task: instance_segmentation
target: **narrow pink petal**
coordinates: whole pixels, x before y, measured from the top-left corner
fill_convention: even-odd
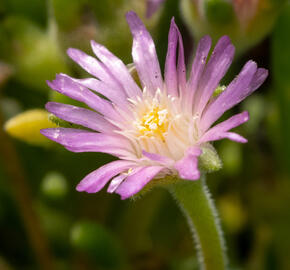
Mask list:
[[[224,133],[224,138],[226,138],[236,142],[243,143],[247,143],[248,141],[247,139],[240,135],[236,133],[232,132],[228,132]]]
[[[142,94],[141,90],[135,82],[133,78],[131,76],[128,70],[128,69],[121,60],[114,55],[108,50],[103,46],[99,44],[92,40],[91,44],[93,51],[97,57],[101,60],[110,71],[115,78],[117,78],[120,83],[125,90],[126,94],[127,92],[128,97],[133,98],[137,96],[141,96]]]
[[[167,89],[167,93],[173,96],[178,96],[177,72],[176,63],[176,53],[178,37],[176,30],[174,26],[174,19],[172,19],[171,22],[168,38],[168,48],[166,58],[165,67],[164,78]]]
[[[212,95],[214,91],[218,86],[220,81],[223,77],[231,64],[234,56],[235,49],[233,45],[231,44],[230,40],[226,35],[219,40],[203,73],[200,84],[199,83],[198,89],[195,96],[195,101],[194,112],[201,115],[204,108],[208,102]]]
[[[137,71],[143,87],[147,87],[146,88],[148,92],[154,95],[156,90],[163,88],[163,82],[154,43],[150,35],[142,22],[134,12],[131,11],[126,14],[127,21],[130,27],[133,37],[133,45],[132,54],[134,62],[136,66]]]
[[[119,89],[115,89],[111,86],[108,85],[102,81],[98,80],[94,78],[89,78],[81,79],[71,78],[71,77],[67,75],[65,76],[70,78],[75,82],[88,88],[98,93],[99,93],[110,100],[114,103],[123,108],[129,106],[129,103],[127,99],[127,95],[122,91],[119,91]]]
[[[51,128],[47,129],[43,129],[40,131],[43,135],[52,140],[62,145],[67,149],[73,152],[102,152],[114,155],[119,157],[125,154],[130,155],[132,150],[132,147],[127,139],[119,135],[112,135],[106,134],[87,131],[78,129],[68,128]]]
[[[127,177],[125,181],[119,186],[115,192],[120,195],[122,199],[126,199],[132,196],[137,193],[165,167],[159,166],[149,166],[147,167],[140,167],[140,169],[136,170],[135,174],[133,174]]]
[[[195,92],[197,91],[198,83],[199,83],[203,72],[205,67],[208,54],[211,47],[211,39],[209,36],[205,36],[199,41],[194,60],[192,66],[190,77],[187,86],[187,92],[185,96],[184,95],[186,107],[190,109],[191,112],[192,110]]]
[[[95,58],[77,49],[75,49],[71,48],[67,50],[67,54],[77,63],[85,70],[90,74],[94,76],[104,82],[111,87],[116,91],[120,92],[125,91],[117,80],[110,72],[106,66]]]
[[[184,55],[184,49],[182,37],[180,32],[177,26],[174,21],[174,23],[178,36],[178,42],[179,40],[178,47],[178,58],[177,65],[178,81],[178,85],[182,92],[186,90],[186,71]],[[184,95],[184,93],[181,94]]]
[[[173,96],[178,96],[178,89],[184,90],[186,83],[186,72],[184,58],[184,51],[182,38],[178,28],[174,21],[174,17],[171,22],[168,39],[168,47],[165,66],[165,81],[167,88],[167,93]],[[176,52],[178,47],[178,60],[176,61],[177,56]],[[175,66],[177,61],[177,67]]]
[[[251,94],[258,88],[261,86],[268,76],[268,70],[267,70],[263,68],[258,68],[250,84],[250,85],[244,95],[244,98]]]
[[[93,111],[83,108],[70,105],[53,102],[48,102],[46,105],[46,109],[51,113],[64,120],[76,124],[81,125],[88,128],[99,132],[103,132],[112,133],[113,130],[118,130],[118,128],[109,122],[101,115]]]
[[[118,115],[110,102],[101,98],[97,95],[93,93],[85,87],[73,81],[72,79],[65,75],[60,74],[56,76],[56,79],[51,82],[47,80],[47,84],[54,90],[69,97],[82,102],[86,104],[93,109],[104,115],[109,118],[116,120],[116,119],[120,119],[120,116]]]
[[[115,191],[123,181],[128,175],[126,174],[121,174],[117,176],[112,179],[108,187],[107,191],[108,193],[112,193],[115,192]]]
[[[89,193],[94,193],[100,191],[107,183],[111,178],[121,173],[126,171],[132,167],[136,166],[136,164],[132,162],[123,160],[118,160],[109,163],[103,166],[92,172],[88,175],[77,185],[76,190],[82,192],[80,191],[85,191]]]
[[[240,73],[230,84],[220,95],[209,104],[208,104],[204,113],[201,119],[201,129],[204,130],[208,129],[223,113],[231,108],[240,102],[258,88],[263,82],[266,78],[268,73],[266,69],[257,69],[256,63],[252,61],[248,61],[245,65]]]
[[[226,134],[228,134],[228,131],[248,121],[249,119],[249,115],[247,111],[246,111],[239,114],[237,114],[226,120],[209,129],[202,137],[199,141],[199,143],[209,142],[211,141],[215,141],[225,137],[228,138]]]
[[[186,152],[184,156],[181,160],[177,161],[175,165],[175,169],[178,171],[179,175],[182,179],[191,180],[196,180],[200,178],[200,173],[198,169],[198,156],[201,155],[202,151],[197,147],[190,147]]]
[[[232,132],[221,132],[216,134],[215,134],[210,137],[211,136],[208,136],[203,139],[202,138],[202,142],[210,141],[214,141],[221,140],[226,138],[231,140],[234,141],[241,143],[247,143],[247,139],[246,139],[240,135],[236,133]]]
[[[172,165],[174,162],[175,161],[171,159],[171,158],[159,155],[154,153],[150,153],[144,150],[142,152],[143,156],[144,156],[150,160],[157,162],[168,167]]]

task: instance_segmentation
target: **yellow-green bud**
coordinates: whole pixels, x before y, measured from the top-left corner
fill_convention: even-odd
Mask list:
[[[4,128],[7,133],[13,137],[34,145],[41,145],[45,146],[50,144],[50,140],[49,140],[40,133],[40,129],[47,128],[53,128],[58,126],[50,121],[48,117],[48,112],[44,110],[40,109],[33,109],[21,113],[10,119],[5,123]]]
[[[199,158],[199,166],[201,170],[207,172],[211,172],[219,170],[222,168],[222,162],[217,153],[215,149],[210,143],[203,145],[201,149],[202,149],[202,153],[200,157]]]

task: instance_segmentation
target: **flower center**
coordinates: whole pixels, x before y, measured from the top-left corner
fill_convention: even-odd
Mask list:
[[[168,118],[169,118],[168,110],[157,105],[154,105],[135,123],[140,134],[140,135],[147,136],[151,137],[151,136],[163,138],[163,133],[167,132],[169,120]]]

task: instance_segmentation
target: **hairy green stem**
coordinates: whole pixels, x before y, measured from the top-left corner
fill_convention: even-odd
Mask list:
[[[171,191],[177,201],[187,220],[194,237],[201,269],[208,270],[225,270],[227,265],[225,253],[225,247],[223,237],[215,207],[212,201],[207,187],[205,181],[204,175],[199,181],[182,181],[173,185]]]

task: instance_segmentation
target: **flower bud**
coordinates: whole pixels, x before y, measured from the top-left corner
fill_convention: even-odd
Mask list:
[[[201,147],[202,151],[202,153],[200,157],[199,158],[199,166],[202,171],[209,172],[217,171],[221,169],[222,167],[222,162],[218,155],[216,150],[215,149],[211,144],[207,143]]]
[[[50,141],[40,134],[40,129],[51,127],[57,127],[57,125],[51,122],[48,118],[49,113],[44,110],[40,109],[32,109],[19,114],[12,118],[6,122],[4,128],[8,134],[15,138],[19,139],[25,142],[35,145],[42,145],[46,146],[46,145],[50,144]]]

